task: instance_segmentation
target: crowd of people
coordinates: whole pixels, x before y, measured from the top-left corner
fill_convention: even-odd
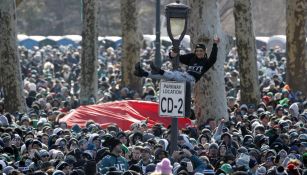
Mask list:
[[[119,174],[188,175],[192,174],[243,175],[307,175],[307,107],[306,96],[301,92],[291,88],[285,82],[285,70],[286,60],[284,56],[284,51],[277,47],[268,50],[264,47],[257,50],[257,61],[259,72],[261,103],[257,105],[240,103],[240,84],[238,63],[239,58],[235,47],[230,51],[225,61],[225,79],[229,117],[229,121],[222,120],[217,121],[213,118],[208,119],[205,123],[198,126],[189,126],[179,132],[178,145],[179,149],[170,154],[170,127],[157,123],[151,128],[147,127],[146,121],[141,121],[132,125],[128,131],[124,131],[115,124],[111,124],[105,129],[93,121],[88,121],[85,128],[75,125],[71,128],[67,128],[67,124],[58,120],[79,106],[80,76],[80,54],[81,48],[66,47],[53,48],[49,45],[41,48],[26,49],[19,46],[21,65],[27,108],[27,113],[6,113],[4,101],[0,101],[0,169],[2,174],[11,175],[27,174],[42,175],[74,175]],[[143,90],[141,94],[127,87],[121,87],[120,59],[124,59],[120,48],[106,48],[100,45],[98,56],[98,98],[91,101],[92,104],[103,103],[110,101],[130,99],[157,101],[159,83],[149,78],[144,79]],[[154,49],[144,46],[141,51],[141,65],[143,69],[150,70],[148,63],[154,59]],[[167,49],[162,50],[163,69],[171,69]],[[189,52],[189,49],[183,49],[182,52]]]

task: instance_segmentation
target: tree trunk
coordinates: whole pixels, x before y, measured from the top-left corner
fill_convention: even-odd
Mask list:
[[[286,20],[287,22],[286,34],[287,38],[287,56],[286,81],[289,85],[294,91],[301,90],[306,96],[307,90],[306,86],[307,82],[307,71],[305,66],[306,62],[305,54],[306,54],[305,46],[306,42],[305,20],[306,16],[305,17],[306,4],[305,0],[287,0]]]
[[[193,49],[197,43],[204,43],[208,50],[208,54],[210,54],[212,48],[213,40],[214,35],[216,34],[220,37],[221,41],[218,45],[218,50],[217,61],[214,65],[204,76],[196,85],[195,90],[195,112],[199,125],[202,125],[208,118],[212,118],[218,120],[224,118],[228,120],[227,106],[226,101],[224,75],[224,64],[226,56],[225,47],[225,40],[224,35],[221,29],[220,17],[216,0],[190,0],[190,5],[191,9],[190,20],[189,32],[191,37],[191,44]]]
[[[98,38],[97,33],[97,9],[96,0],[83,0],[83,19],[82,42],[82,49],[81,66],[80,101],[82,105],[89,104],[96,100],[97,94],[98,83],[97,74],[97,52],[98,54],[97,46],[97,42]]]
[[[18,7],[23,1],[24,0],[16,0],[16,7]]]
[[[241,103],[246,104],[252,104],[257,105],[260,101],[260,94],[258,78],[258,74],[256,57],[256,51],[255,38],[253,26],[252,15],[251,0],[234,0],[234,8],[235,28],[236,42],[239,58],[239,63],[240,75]]]
[[[138,15],[137,0],[121,0],[121,25],[123,44],[122,49],[123,47],[123,54],[121,62],[122,66],[122,85],[135,90],[140,91],[141,84],[140,83],[140,79],[135,77],[133,73],[135,63],[140,60],[141,37],[141,33],[139,32],[138,21]]]
[[[16,31],[16,10],[15,1],[9,0],[1,0],[0,3],[0,86],[2,86],[4,94],[4,102],[6,111],[10,112],[10,113],[18,111],[19,112],[26,112],[26,107],[25,100],[23,92],[23,81],[22,81],[20,64],[18,54],[17,45],[16,38],[17,40]]]

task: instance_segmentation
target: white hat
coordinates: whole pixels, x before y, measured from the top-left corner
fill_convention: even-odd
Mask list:
[[[3,170],[7,165],[6,162],[5,162],[2,160],[0,160],[0,164],[2,167]]]
[[[8,126],[9,124],[7,119],[4,115],[0,115],[0,124],[3,126]]]
[[[260,168],[259,166],[255,173],[255,175],[265,175],[266,173],[266,168],[264,166],[260,166]]]
[[[53,134],[57,135],[60,131],[64,131],[63,130],[62,128],[56,128],[53,130]]]
[[[29,83],[28,86],[29,87],[29,91],[36,91],[36,84],[32,83]]]

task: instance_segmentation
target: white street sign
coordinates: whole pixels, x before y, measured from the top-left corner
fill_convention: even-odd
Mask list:
[[[163,82],[163,80],[160,84],[159,99],[159,112],[160,116],[182,117],[186,116],[185,115],[185,107],[186,87],[186,83],[184,82]]]

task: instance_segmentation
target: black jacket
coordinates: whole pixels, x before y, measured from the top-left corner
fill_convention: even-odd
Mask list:
[[[206,72],[213,66],[217,59],[217,53],[218,51],[217,44],[214,43],[212,49],[211,53],[209,58],[208,59],[206,54],[205,57],[206,58],[201,59],[197,58],[195,53],[191,53],[179,56],[179,59],[181,63],[187,65],[187,72],[195,78],[196,82],[200,79],[205,72]]]

